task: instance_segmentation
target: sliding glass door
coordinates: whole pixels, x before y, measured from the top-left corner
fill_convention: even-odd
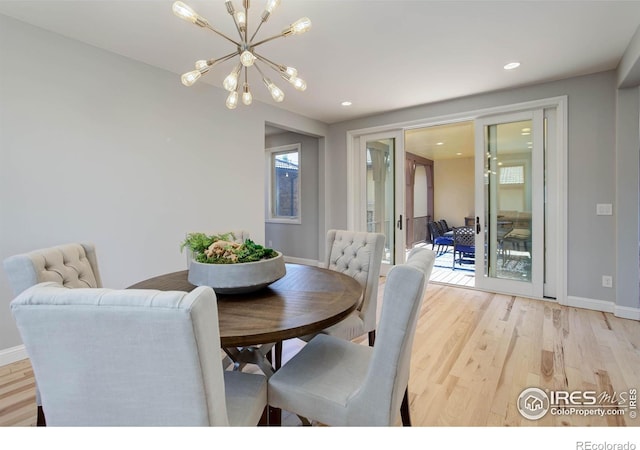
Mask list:
[[[543,297],[544,259],[544,149],[543,110],[536,110],[519,113],[482,118],[476,121],[476,222],[474,227],[476,232],[475,258],[476,266],[476,286],[490,291],[537,297]]]

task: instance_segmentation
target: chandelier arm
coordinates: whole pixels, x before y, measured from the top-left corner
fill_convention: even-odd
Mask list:
[[[249,1],[250,0],[246,0],[242,2],[244,7],[245,13],[245,22],[244,39],[244,43],[248,42],[247,40],[249,25],[249,15],[248,11],[250,6]]]
[[[240,43],[234,40],[223,33],[215,29],[209,24],[207,23],[205,26],[210,30],[229,41],[238,47],[240,47]],[[235,18],[234,21],[235,23]]]
[[[243,41],[243,36],[240,25],[239,24],[233,4],[231,0],[227,0],[225,3],[228,12],[232,18],[233,21],[237,31],[239,35],[240,41]],[[246,20],[246,14],[245,16],[245,22]]]
[[[251,43],[252,48],[253,47],[256,47],[270,41],[286,36],[285,35],[284,33],[280,33],[280,34],[272,36],[256,43],[255,44]]]
[[[263,72],[257,64],[254,64],[254,66],[258,71],[262,77],[264,83],[267,79],[265,76]]]
[[[243,34],[239,25],[236,19],[235,15],[233,15],[233,21],[235,25],[239,35],[240,40],[242,41],[243,39]]]
[[[240,54],[240,53],[239,49],[238,51],[231,53],[215,60],[212,61],[215,63],[219,63],[224,62]]]
[[[253,40],[256,36],[262,25],[266,21],[262,20],[259,24],[252,36],[250,40],[247,42],[252,42]]]
[[[271,67],[272,69],[281,73],[287,70],[286,69],[285,67],[270,60],[254,52],[254,56]]]

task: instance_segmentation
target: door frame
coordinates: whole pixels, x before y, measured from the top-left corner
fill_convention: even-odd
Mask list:
[[[554,195],[556,213],[554,223],[549,224],[550,228],[549,233],[555,233],[558,238],[555,250],[548,249],[547,257],[555,257],[557,264],[556,299],[560,305],[567,305],[568,241],[567,230],[568,226],[568,95],[554,97],[497,106],[407,121],[351,130],[347,130],[347,226],[355,231],[355,217],[359,199],[353,195],[357,192],[358,176],[355,154],[359,148],[359,137],[363,135],[372,134],[379,132],[405,130],[446,124],[462,121],[475,120],[483,116],[500,114],[540,108],[556,110],[555,119],[556,133],[555,152],[547,157],[554,160],[550,166],[552,170],[547,172],[547,178],[554,181],[556,188]],[[404,158],[404,147],[402,153]]]
[[[405,180],[404,159],[405,155],[404,146],[404,129],[388,129],[384,131],[359,134],[355,140],[355,146],[348,154],[347,170],[348,176],[348,230],[367,231],[366,214],[367,199],[366,194],[366,170],[361,170],[366,157],[364,150],[363,139],[370,140],[385,139],[390,138],[394,139],[394,166],[395,170],[394,209],[394,220],[396,224],[394,228],[394,259],[398,265],[405,261],[405,232],[404,225],[400,231],[396,223],[400,217],[405,218],[405,193],[404,186]],[[391,265],[383,263],[381,269],[381,274],[386,275]]]

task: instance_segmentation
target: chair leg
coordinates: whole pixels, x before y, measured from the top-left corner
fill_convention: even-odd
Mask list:
[[[403,400],[401,406],[401,414],[402,422],[403,426],[411,426],[410,411],[409,406],[408,391],[408,387],[407,387],[404,394]]]
[[[46,421],[42,406],[38,404],[37,409],[37,419],[36,426],[46,426]]]
[[[374,346],[375,340],[375,330],[373,330],[368,333],[368,338],[369,346],[372,347]]]
[[[282,341],[278,341],[275,345],[275,353],[274,364],[274,368],[276,371],[281,368],[282,362],[283,343]]]

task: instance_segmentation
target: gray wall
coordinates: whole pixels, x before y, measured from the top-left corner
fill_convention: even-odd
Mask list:
[[[104,286],[121,289],[140,280],[163,273],[186,269],[185,256],[178,249],[186,231],[247,229],[257,242],[264,242],[264,132],[266,120],[306,133],[324,137],[327,125],[259,102],[230,111],[224,106],[226,92],[200,83],[188,89],[180,84],[179,76],[60,36],[0,15],[0,261],[13,254],[73,241],[95,242]],[[7,306],[12,296],[4,271],[0,270],[0,351],[22,344]]]
[[[640,164],[640,137],[639,133],[640,123],[640,92],[638,87],[618,90],[617,107],[616,177],[617,185],[615,205],[616,223],[617,276],[615,282],[617,304],[624,307],[638,308],[639,288],[639,246],[638,242],[639,232],[639,181],[638,176]]]
[[[265,148],[269,148],[301,143],[301,206],[302,220],[300,224],[265,223],[265,242],[281,252],[286,256],[313,260],[318,261],[319,212],[319,182],[318,151],[319,143],[317,138],[289,132],[265,137]]]
[[[493,107],[565,95],[568,99],[568,296],[616,302],[623,306],[638,307],[638,297],[616,297],[616,290],[601,287],[601,275],[615,273],[617,265],[624,262],[616,259],[616,223],[619,218],[615,206],[616,192],[622,189],[635,189],[637,196],[638,162],[627,170],[629,180],[616,180],[616,134],[617,76],[615,71],[591,75],[526,87],[474,96],[395,111],[362,119],[331,125],[328,140],[327,166],[333,168],[333,183],[327,188],[327,204],[334,206],[326,215],[335,226],[347,226],[346,198],[347,190],[346,155],[346,131],[433,118]],[[614,203],[614,216],[595,216],[595,203]],[[637,140],[638,127],[637,120],[633,129],[625,129],[623,134]],[[637,202],[626,214],[638,214]],[[637,262],[633,267],[637,271]]]

